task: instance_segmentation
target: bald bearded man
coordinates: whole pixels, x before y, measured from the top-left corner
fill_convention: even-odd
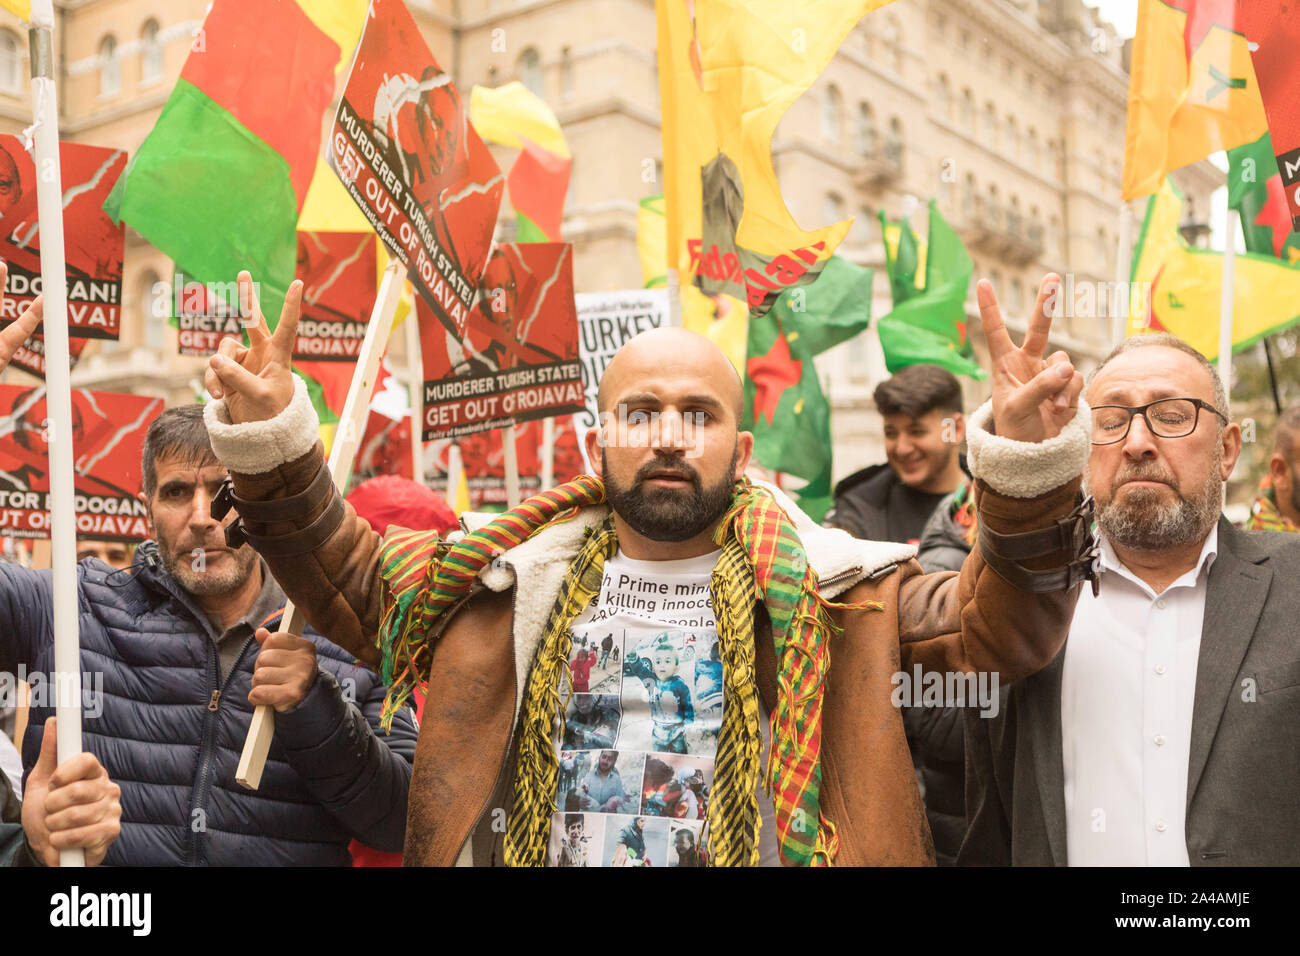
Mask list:
[[[1063,545],[1057,522],[1072,511],[1089,445],[1081,378],[1060,352],[1045,360],[1047,281],[1023,349],[1012,346],[987,283],[979,291],[993,359],[994,400],[972,419],[969,438],[980,524],[990,540],[1052,528],[1023,563],[974,553],[960,573],[923,574],[907,545],[861,541],[817,526],[778,490],[745,481],[754,436],[740,430],[742,383],[722,352],[701,336],[677,328],[646,332],[620,349],[599,383],[600,427],[585,438],[595,473],[533,498],[502,518],[466,516],[469,533],[451,545],[431,533],[391,532],[383,541],[319,478],[323,464],[311,403],[288,369],[301,292],[292,289],[274,336],[269,333],[241,273],[254,323],[250,348],[224,345],[207,372],[208,425],[214,449],[232,474],[234,499],[252,541],[309,621],[328,621],[331,638],[393,677],[398,689],[427,681],[428,693],[411,788],[405,860],[412,864],[555,865],[579,811],[590,864],[668,866],[682,828],[712,864],[933,864],[934,854],[892,689],[898,672],[987,673],[1004,682],[1036,671],[1060,649],[1077,594],[1079,554]],[[588,696],[614,717],[612,757],[585,748],[565,729]],[[597,805],[581,791],[599,765],[617,773],[626,795]],[[612,630],[619,653],[612,669],[593,662],[593,648]],[[571,674],[586,673],[587,694],[572,692]]]

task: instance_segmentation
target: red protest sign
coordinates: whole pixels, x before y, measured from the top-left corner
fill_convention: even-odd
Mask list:
[[[503,431],[494,430],[474,434],[458,440],[471,509],[504,506],[507,501]],[[533,421],[516,426],[516,459],[519,470],[521,496],[526,498],[541,490],[543,422]],[[553,483],[558,484],[571,480],[586,471],[573,416],[555,419],[553,453]],[[441,492],[446,488],[449,441],[432,442],[434,462],[429,478],[433,486]]]
[[[178,273],[178,281],[173,291],[173,306],[178,328],[178,355],[208,356],[216,352],[225,338],[232,338],[243,345],[244,341],[243,323],[239,313],[237,286],[236,282],[222,283],[203,283],[196,280],[185,281]]]
[[[572,276],[572,246],[561,243],[508,244],[495,249],[484,273],[483,286],[462,338],[456,340],[417,300],[424,368],[424,438],[457,437],[491,428],[583,410],[584,400]]]
[[[45,378],[46,356],[43,335],[35,334],[15,351],[10,363],[10,367],[20,368],[40,378]],[[81,354],[90,340],[79,338],[69,338],[70,368],[74,368]]]
[[[124,151],[73,143],[60,143],[60,160],[63,188],[64,228],[69,336],[75,338],[117,339],[119,334],[125,226],[115,225],[101,207],[126,165],[127,155]],[[39,229],[34,161],[17,136],[5,135],[0,136],[0,256],[8,265],[4,304],[0,306],[0,327],[16,319],[41,290]]]
[[[370,311],[375,299],[378,276],[376,239],[373,233],[323,232],[299,231],[297,277],[304,282],[302,312],[292,360],[356,362],[364,338]]]
[[[76,521],[78,537],[130,541],[145,540],[148,536],[145,505],[137,496],[141,486],[141,455],[148,426],[164,409],[163,399],[80,389],[72,391],[72,416]],[[23,538],[48,538],[49,441],[44,385],[32,388],[0,384],[0,534]]]
[[[329,155],[332,167],[391,252],[407,267],[412,284],[433,314],[456,336],[462,335],[489,250],[504,186],[501,171],[468,120],[468,112],[451,78],[435,61],[402,0],[374,0],[332,128]]]

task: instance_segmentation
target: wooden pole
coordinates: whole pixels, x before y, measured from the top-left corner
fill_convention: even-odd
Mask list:
[[[504,451],[504,462],[507,508],[515,508],[521,501],[516,442],[516,425],[508,425],[502,431],[502,436]]]
[[[448,448],[447,491],[447,503],[455,512],[462,472],[462,464],[461,455],[458,443],[454,439]]]
[[[49,496],[53,577],[54,685],[56,691],[57,759],[59,765],[82,752],[81,713],[82,701],[76,563],[76,529],[70,367],[57,92],[54,76],[52,0],[32,0],[29,36],[32,82],[34,155],[40,235],[40,259],[43,293],[50,492]],[[85,867],[83,850],[60,850],[61,867]]]
[[[1132,216],[1128,202],[1122,202],[1120,207],[1115,274],[1115,286],[1116,294],[1108,297],[1113,312],[1111,334],[1113,345],[1118,346],[1126,336],[1128,319],[1133,307],[1133,290],[1129,285],[1131,274],[1132,244],[1131,240]],[[1118,293],[1119,289],[1127,289],[1128,293],[1122,300]],[[1141,308],[1145,309],[1146,302],[1142,301]]]
[[[401,292],[403,273],[401,262],[391,256],[383,275],[341,417],[336,430],[329,460],[330,475],[340,492],[346,487],[364,430],[370,399]],[[274,731],[274,709],[266,704],[256,708],[236,771],[236,782],[252,791],[258,788]],[[305,615],[291,602],[287,602],[278,631],[300,636],[305,623]]]
[[[1222,275],[1218,369],[1226,394],[1230,395],[1232,387],[1232,343],[1234,298],[1235,254],[1235,239],[1239,226],[1237,211],[1228,206],[1227,211],[1224,249],[1222,263]]]
[[[422,429],[423,425],[423,366],[418,324],[415,311],[413,308],[404,321],[410,380],[408,384],[412,414],[411,434],[413,478],[417,483],[424,484],[425,480],[423,461]]]
[[[549,417],[543,420],[543,434],[540,458],[541,467],[540,482],[540,490],[550,490],[554,484],[554,461],[555,427],[556,423],[554,417]]]

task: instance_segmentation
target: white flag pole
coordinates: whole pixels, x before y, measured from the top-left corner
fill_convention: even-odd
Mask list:
[[[413,308],[404,321],[406,346],[408,355],[410,401],[412,410],[411,443],[413,478],[417,483],[424,484],[423,449],[422,437],[423,419],[423,366],[418,324],[418,319]]]
[[[1230,394],[1232,386],[1232,353],[1234,306],[1235,242],[1239,226],[1237,210],[1227,207],[1226,230],[1222,263],[1222,285],[1221,290],[1218,369],[1226,394]]]
[[[1118,346],[1126,336],[1128,319],[1133,307],[1133,289],[1129,286],[1132,264],[1132,243],[1131,239],[1132,215],[1128,202],[1122,201],[1119,214],[1115,277],[1115,294],[1109,297],[1113,311],[1111,337],[1114,346]],[[1122,297],[1118,294],[1120,289],[1127,290],[1127,295]],[[1140,305],[1145,309],[1145,301]]]
[[[364,430],[364,423],[369,411],[369,403],[402,289],[403,269],[400,261],[391,255],[383,275],[341,417],[336,428],[328,464],[331,478],[340,492],[346,488]],[[249,789],[258,789],[274,730],[274,709],[267,704],[256,708],[235,774],[236,782]],[[278,632],[301,635],[305,622],[304,614],[291,601],[285,607]]]
[[[32,0],[29,37],[32,80],[34,155],[37,184],[46,363],[46,394],[47,406],[53,587],[53,613],[58,764],[62,764],[82,751],[81,716],[81,683],[76,566],[76,537],[69,345],[57,93],[54,77],[52,0]],[[84,867],[82,849],[60,851],[60,867]]]
[[[520,502],[520,487],[516,443],[516,425],[509,425],[502,429],[502,437],[504,452],[504,466],[507,504],[507,508],[515,508]]]

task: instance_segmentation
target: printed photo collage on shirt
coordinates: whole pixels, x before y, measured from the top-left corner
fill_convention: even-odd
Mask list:
[[[572,677],[560,747],[557,811],[552,830],[552,866],[703,866],[702,841],[722,712],[722,665],[715,631],[641,626],[627,627],[612,622],[574,628],[569,664]]]

